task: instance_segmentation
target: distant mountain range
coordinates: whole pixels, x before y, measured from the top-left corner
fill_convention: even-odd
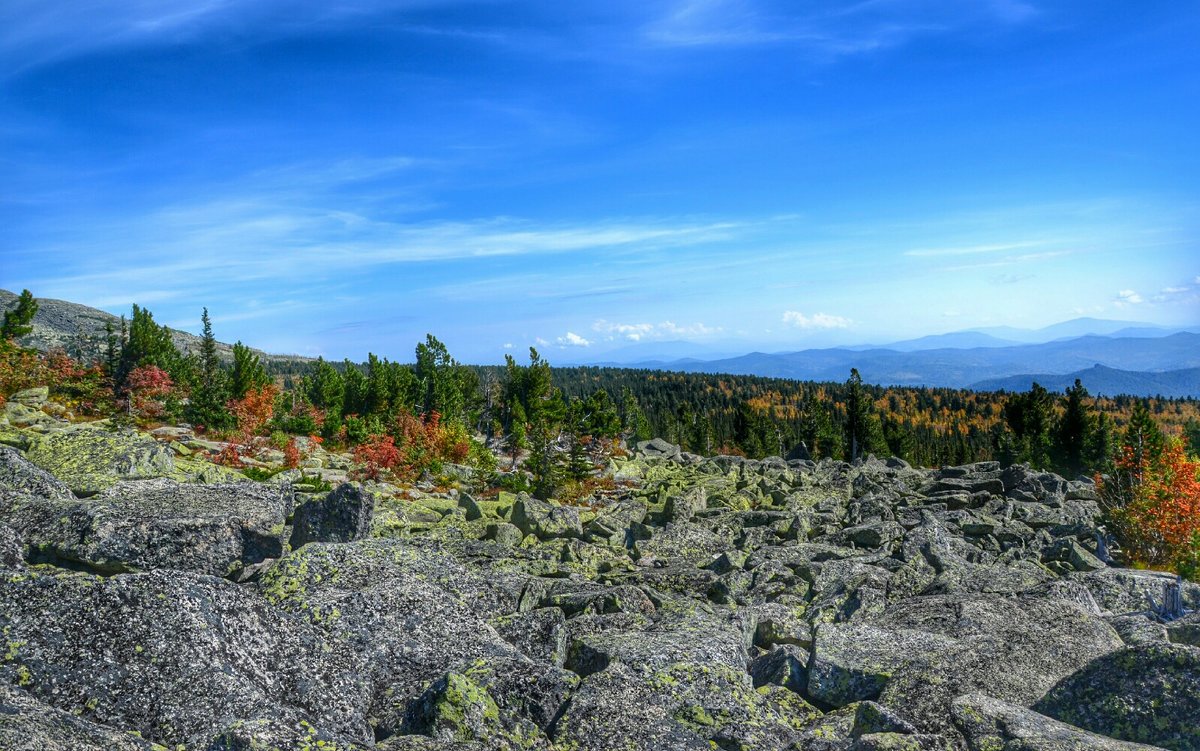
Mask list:
[[[1087,335],[1033,344],[1007,344],[988,333],[970,332],[898,343],[892,348],[829,348],[780,353],[756,352],[731,358],[705,360],[687,359],[636,363],[631,366],[691,372],[727,373],[822,381],[845,381],[851,368],[857,368],[865,381],[877,384],[990,389],[1026,389],[1033,379],[1050,388],[1050,379],[1068,386],[1078,376],[1093,393],[1147,395],[1200,396],[1200,334],[1185,331],[1172,333],[1155,330],[1156,336]],[[920,349],[921,343],[931,341],[969,343],[977,346]],[[1125,322],[1113,322],[1120,324],[1114,331],[1132,328]]]
[[[1125,371],[1096,365],[1091,368],[1061,375],[1052,374],[1021,375],[983,380],[971,385],[971,390],[986,391],[1027,391],[1035,382],[1052,392],[1061,392],[1072,386],[1077,378],[1093,394],[1115,395],[1122,394],[1150,396],[1154,395],[1172,398],[1196,397],[1200,388],[1200,367],[1160,372]]]

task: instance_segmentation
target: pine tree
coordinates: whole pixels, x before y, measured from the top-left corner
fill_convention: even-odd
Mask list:
[[[121,358],[117,370],[117,387],[123,387],[128,374],[138,367],[152,365],[168,373],[176,384],[189,382],[190,371],[173,342],[169,329],[154,322],[153,317],[150,311],[135,304],[132,308],[132,315],[129,323],[127,336],[123,334],[124,345],[121,352]]]
[[[240,399],[244,397],[248,391],[260,389],[271,382],[259,356],[239,341],[233,345],[233,363],[230,381],[230,390],[233,398]]]
[[[221,366],[208,312],[204,307],[202,314],[202,339],[199,358],[195,366],[195,381],[193,386],[191,399],[186,411],[187,418],[194,424],[204,426],[210,429],[224,429],[232,426],[234,422],[233,416],[225,406],[230,396],[228,378]]]
[[[3,322],[0,326],[0,340],[15,340],[32,332],[31,323],[38,310],[38,304],[36,300],[28,289],[24,289],[18,298],[16,306],[12,309],[5,312],[3,318]]]
[[[1087,445],[1093,422],[1088,405],[1085,401],[1089,395],[1079,379],[1075,379],[1074,386],[1066,390],[1065,408],[1055,430],[1054,452],[1057,466],[1064,474],[1073,477],[1079,474],[1085,469],[1084,460]]]
[[[872,402],[870,396],[863,387],[861,376],[856,368],[852,368],[850,376],[846,383],[847,391],[846,455],[849,462],[868,452],[881,449],[881,444],[887,445],[881,438],[882,431],[872,413]]]

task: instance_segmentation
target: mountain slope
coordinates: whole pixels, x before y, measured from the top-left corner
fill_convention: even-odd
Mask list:
[[[1171,398],[1200,397],[1200,367],[1162,372],[1146,372],[1121,370],[1096,365],[1091,368],[1066,374],[1024,374],[984,380],[971,384],[970,389],[980,391],[1027,391],[1034,382],[1053,392],[1061,392],[1072,386],[1077,378],[1094,395],[1108,395],[1161,396]]]
[[[67,301],[47,298],[37,298],[38,310],[32,322],[33,332],[19,340],[22,345],[44,351],[62,349],[72,356],[88,361],[101,357],[106,347],[106,325],[111,325],[115,332],[120,330],[120,317],[99,309]],[[170,329],[175,346],[182,352],[199,352],[201,337],[180,330]],[[10,309],[15,303],[18,295],[0,288],[0,311]],[[232,344],[217,342],[218,355],[223,359],[232,359]],[[264,358],[274,360],[295,360],[310,359],[292,355],[274,355],[254,350]]]

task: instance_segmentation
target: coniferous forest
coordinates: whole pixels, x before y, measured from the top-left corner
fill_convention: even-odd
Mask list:
[[[589,474],[614,452],[652,438],[662,438],[693,454],[845,460],[896,456],[915,466],[936,467],[995,460],[1006,466],[1019,463],[1071,477],[1142,476],[1157,467],[1172,494],[1178,465],[1200,452],[1200,404],[1198,400],[1091,395],[1079,382],[1059,395],[1034,384],[1027,393],[983,392],[940,388],[886,387],[864,383],[856,369],[842,382],[819,383],[760,377],[600,367],[555,368],[532,347],[527,365],[510,356],[504,366],[461,365],[432,333],[416,346],[411,364],[370,355],[363,362],[263,358],[239,341],[223,361],[206,309],[199,318],[203,335],[195,351],[181,352],[147,309],[134,306],[130,319],[109,331],[104,354],[93,363],[22,348],[15,341],[26,332],[37,305],[27,290],[16,307],[5,314],[0,397],[42,382],[81,415],[102,416],[142,426],[183,422],[230,443],[215,461],[240,468],[244,452],[265,440],[295,459],[297,437],[352,453],[362,478],[410,481],[447,463],[465,463],[486,474],[503,470],[496,482],[544,496],[586,493]]]

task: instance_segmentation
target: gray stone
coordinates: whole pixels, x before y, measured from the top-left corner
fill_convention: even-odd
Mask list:
[[[320,499],[309,499],[296,508],[293,518],[293,530],[290,541],[291,548],[296,549],[309,542],[350,542],[366,537],[369,533],[374,501],[370,494],[351,484],[344,483]]]
[[[581,537],[583,533],[582,525],[576,507],[563,506],[532,497],[526,494],[521,494],[514,503],[511,514],[511,522],[525,534],[532,534],[541,539],[565,537]]]
[[[0,447],[0,489],[11,490],[51,499],[72,500],[74,497],[69,488],[49,473],[25,459],[20,452],[8,447]]]
[[[77,495],[92,495],[108,488],[123,480],[169,477],[184,479],[183,474],[176,469],[171,450],[154,440],[129,431],[110,431],[90,425],[83,425],[42,436],[33,441],[25,455],[30,461],[53,475],[65,484]]]
[[[57,500],[16,493],[0,493],[0,520],[16,529],[34,552],[34,562],[47,562],[105,573],[174,568],[221,576],[237,576],[246,567],[282,555],[285,537],[285,521],[293,503],[290,489],[251,483],[216,485],[188,485],[164,479],[118,483],[97,496],[85,499]]]
[[[1177,644],[1148,643],[1110,654],[1093,661],[1052,688],[1033,708],[1039,712],[1092,732],[1124,740],[1157,745],[1181,751],[1198,751],[1200,745],[1200,675],[1200,648]]]
[[[1152,751],[1155,747],[1121,741],[1095,734],[1055,720],[1028,709],[979,694],[972,694],[955,698],[951,708],[955,726],[962,732],[971,751],[1080,751]]]
[[[144,574],[120,575],[104,579],[85,574],[0,571],[0,622],[9,650],[0,681],[23,684],[33,697],[63,711],[78,712],[83,720],[140,732],[144,739],[165,745],[204,748],[238,721],[268,720],[296,726],[304,720],[329,738],[364,742],[371,737],[365,715],[366,695],[357,656],[325,639],[305,621],[282,613],[253,592],[225,580],[187,572],[162,570]]]
[[[80,718],[72,713],[46,706],[21,689],[0,683],[0,747],[9,751],[161,751],[162,747],[157,747],[135,735]]]

